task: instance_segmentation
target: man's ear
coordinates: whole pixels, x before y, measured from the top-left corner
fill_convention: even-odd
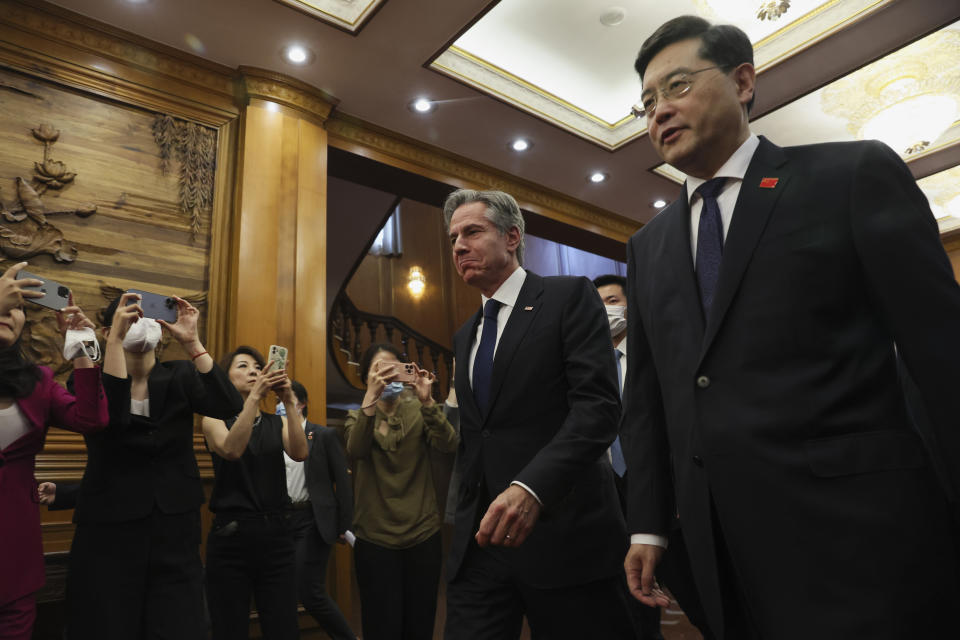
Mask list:
[[[737,86],[739,102],[743,105],[747,105],[754,96],[755,90],[756,74],[755,67],[749,63],[743,63],[734,69],[733,74],[733,78]]]
[[[107,340],[110,334],[111,327],[105,326],[100,328],[100,333],[103,339]]]
[[[516,254],[517,248],[519,247],[521,239],[521,233],[518,228],[515,226],[509,229],[506,233],[507,247],[512,253]]]

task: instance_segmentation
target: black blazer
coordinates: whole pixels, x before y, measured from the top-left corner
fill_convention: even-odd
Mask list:
[[[919,387],[938,442],[952,462],[954,484],[960,467],[960,430],[956,429],[955,388],[960,375],[960,293],[926,200],[906,166],[890,149],[877,142],[823,144],[781,149],[762,138],[741,187],[726,240],[712,312],[703,318],[691,256],[689,207],[682,196],[633,236],[628,245],[628,333],[630,350],[621,434],[630,474],[629,515],[631,533],[665,533],[678,510],[697,584],[716,634],[723,624],[712,525],[717,520],[762,636],[781,640],[817,638],[902,638],[932,632],[957,600],[955,546],[949,538],[944,493],[934,480],[923,444],[908,418],[898,379],[894,344]]]
[[[610,334],[603,306],[594,287],[587,278],[544,277],[528,272],[515,306],[504,329],[496,351],[492,375],[489,413],[480,414],[470,386],[469,354],[482,313],[478,311],[455,335],[456,389],[460,409],[459,496],[447,578],[454,580],[466,549],[489,502],[516,480],[530,487],[543,502],[542,512],[529,538],[518,548],[501,551],[521,581],[542,588],[579,584],[619,574],[626,547],[626,533],[610,467],[604,456],[615,436],[619,409],[619,393]]]
[[[307,487],[317,527],[323,540],[328,544],[334,544],[339,536],[349,528],[353,517],[353,495],[351,479],[347,471],[346,455],[336,430],[306,422],[305,431],[308,440],[309,450],[304,469]]]
[[[194,413],[225,420],[235,416],[242,410],[243,400],[223,371],[216,365],[207,374],[200,374],[192,363],[187,361],[157,362],[147,379],[151,418],[144,419],[130,414],[130,394],[131,378],[121,379],[103,374],[103,384],[111,404],[110,422],[106,430],[85,436],[88,458],[74,517],[75,522],[121,522],[145,517],[151,513],[155,505],[165,514],[181,513],[196,509],[205,501],[194,451]]]

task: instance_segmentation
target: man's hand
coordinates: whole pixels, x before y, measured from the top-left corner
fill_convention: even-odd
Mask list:
[[[475,537],[479,546],[484,547],[490,544],[508,547],[518,547],[525,541],[538,519],[541,507],[537,500],[528,491],[517,485],[511,485],[493,501],[482,519]]]
[[[56,483],[44,482],[38,485],[38,495],[40,504],[49,505],[47,506],[54,504],[56,496]]]
[[[670,599],[660,588],[655,578],[655,570],[664,552],[663,548],[655,545],[639,544],[631,544],[624,565],[629,588],[631,595],[644,604],[653,607],[667,607],[670,603]]]

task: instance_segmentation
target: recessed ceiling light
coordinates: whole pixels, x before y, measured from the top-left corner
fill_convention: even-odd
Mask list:
[[[653,207],[659,209],[664,207],[667,203],[666,201],[662,199],[657,199],[659,200],[656,200],[652,203]]]
[[[609,27],[618,26],[624,21],[626,15],[626,11],[624,8],[617,6],[612,6],[602,12],[600,18],[601,25],[602,24]]]
[[[284,57],[290,63],[299,65],[307,63],[310,59],[310,51],[305,47],[301,45],[289,45],[284,51]]]
[[[426,113],[432,111],[434,107],[434,103],[428,99],[422,97],[417,99],[411,103],[411,108],[415,111],[419,113]]]
[[[510,146],[514,151],[518,152],[522,152],[527,150],[531,147],[531,143],[527,140],[522,138],[518,138],[511,142]]]
[[[608,178],[607,174],[600,172],[595,172],[590,174],[589,178],[590,182],[595,183],[602,183]]]

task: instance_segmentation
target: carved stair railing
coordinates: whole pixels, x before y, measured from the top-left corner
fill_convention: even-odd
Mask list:
[[[405,359],[433,373],[437,379],[433,392],[435,401],[441,402],[448,395],[453,371],[453,352],[418,332],[396,318],[360,311],[342,290],[334,301],[330,315],[328,336],[331,356],[343,377],[349,384],[358,389],[366,388],[359,372],[359,360],[366,349],[375,342],[386,342],[396,345],[404,355]]]

